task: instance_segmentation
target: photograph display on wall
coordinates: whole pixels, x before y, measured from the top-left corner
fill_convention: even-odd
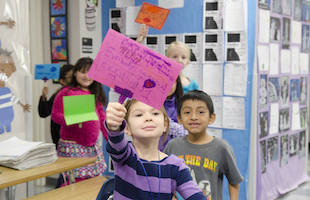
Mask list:
[[[286,164],[288,163],[288,135],[284,135],[282,136],[281,137],[281,151],[280,162],[280,166],[282,167]]]
[[[50,0],[50,34],[51,56],[51,63],[61,63],[61,65],[69,63],[68,50],[68,28],[67,30],[68,25],[67,18],[68,20],[67,13],[67,0]],[[53,83],[59,83],[59,81],[57,80],[53,80]]]
[[[278,198],[277,194],[277,189],[272,187],[265,187],[260,183],[267,183],[270,185],[276,185],[282,188],[284,193],[289,191],[294,184],[299,184],[305,181],[306,173],[301,174],[304,170],[306,159],[304,159],[307,149],[307,142],[305,137],[309,112],[308,107],[309,71],[310,1],[306,0],[268,0],[264,1],[258,0],[258,14],[256,28],[257,38],[256,36],[257,66],[257,125],[257,145],[262,147],[262,142],[266,141],[267,151],[267,160],[266,169],[258,164],[265,156],[263,151],[258,152],[263,155],[257,156],[258,169],[257,184],[257,199],[265,200]],[[291,179],[284,175],[286,169],[297,169],[292,171]],[[269,41],[260,39],[267,37],[267,32]],[[273,161],[278,160],[277,165]]]
[[[279,144],[278,140],[278,136],[272,138],[269,138],[267,141],[267,157],[268,163],[270,163],[278,159],[279,149],[278,142]]]
[[[262,174],[266,172],[266,140],[264,140],[260,142],[260,147],[261,163],[261,172]]]

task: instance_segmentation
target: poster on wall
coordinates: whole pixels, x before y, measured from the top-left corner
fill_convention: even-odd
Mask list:
[[[119,8],[117,9],[110,9],[109,12],[109,27],[118,32],[125,34],[125,8]]]
[[[260,109],[268,107],[267,106],[267,76],[266,74],[262,74],[261,76],[260,74],[260,78],[259,85],[260,85],[259,92],[259,107]]]
[[[190,50],[190,62],[196,62],[200,63],[202,62],[202,58],[203,54],[202,54],[201,50],[203,47],[202,43],[203,45],[202,33],[184,33],[183,36],[183,40],[186,45],[187,45]]]
[[[299,21],[301,20],[302,16],[302,0],[295,0],[294,3],[294,20]]]
[[[258,0],[258,6],[259,8],[269,10],[270,8],[270,2],[271,0],[266,1],[268,0]]]
[[[85,22],[86,28],[88,31],[92,31],[96,30],[96,26],[98,5],[98,1],[96,0],[88,0],[86,1],[85,16]]]
[[[283,31],[282,40],[282,48],[285,49],[289,49],[290,45],[290,38],[291,32],[290,34],[291,26],[291,22],[289,18],[285,18],[284,16],[283,21],[283,26],[282,33]]]
[[[247,61],[247,47],[246,32],[226,32],[226,60],[227,62],[246,63]]]
[[[26,139],[28,134],[33,134],[29,132],[29,127],[32,127],[31,121],[29,121],[32,117],[31,98],[31,81],[29,53],[29,35],[21,34],[19,33],[28,33],[29,31],[28,8],[28,1],[0,1],[0,12],[3,14],[0,20],[0,100],[0,141],[8,139],[16,135],[20,139]],[[19,10],[20,7],[26,8]],[[0,193],[0,199],[3,197]]]
[[[204,31],[213,30],[218,30],[223,29],[223,0],[204,0],[203,25],[203,29]]]
[[[223,63],[224,59],[224,32],[222,31],[208,31],[203,33],[203,62],[208,63]]]
[[[277,154],[279,154],[278,137],[277,135],[276,137],[270,138],[267,140],[267,163],[270,163],[277,160],[279,155]]]
[[[288,150],[288,135],[284,135],[282,136],[281,137],[281,147],[280,162],[280,167],[282,167],[288,163],[288,157],[289,159]]]
[[[145,46],[163,55],[163,35],[148,35],[146,38],[146,42]]]
[[[164,42],[164,55],[166,55],[167,48],[169,47],[170,43],[174,42],[175,41],[183,41],[182,39],[182,35],[180,34],[170,34],[168,35],[164,35],[163,44]]]
[[[262,174],[266,172],[266,163],[267,165],[266,160],[267,162],[266,155],[266,140],[262,140],[260,143],[260,151],[261,159],[260,157],[261,161],[260,159],[261,165],[261,172]]]
[[[288,106],[289,100],[289,77],[287,76],[282,76],[281,79],[281,90],[280,95],[281,93],[280,99],[280,103],[281,107],[283,107]]]

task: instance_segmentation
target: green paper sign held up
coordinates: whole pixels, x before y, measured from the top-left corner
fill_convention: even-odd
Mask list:
[[[95,96],[96,95],[92,94],[90,95],[86,95],[68,96],[64,96],[63,98],[64,114],[66,125],[78,124],[83,122],[95,120],[99,120],[97,115],[95,111]]]

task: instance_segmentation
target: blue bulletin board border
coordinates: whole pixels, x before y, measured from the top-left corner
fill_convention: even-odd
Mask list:
[[[247,94],[245,98],[245,110],[246,126],[245,130],[241,130],[223,129],[223,139],[227,140],[232,147],[234,151],[238,167],[245,180],[240,184],[239,199],[247,199],[249,170],[250,144],[251,134],[256,135],[255,133],[251,133],[251,118],[253,75],[255,48],[256,26],[256,15],[257,1],[247,1],[248,7],[248,13],[246,14],[248,25],[248,32],[247,36],[248,40],[248,67]],[[169,16],[161,31],[151,28],[149,30],[149,34],[166,34],[189,33],[203,32],[203,4],[204,0],[184,0],[184,7],[171,9]],[[102,4],[102,38],[104,38],[109,28],[109,8],[115,8],[115,0],[108,1]],[[223,199],[229,199],[228,185],[227,180],[224,180]],[[107,164],[109,161],[109,157],[105,149],[105,140],[103,143],[104,154]],[[146,2],[156,5],[158,5],[158,0],[146,0]],[[136,0],[134,5],[138,6],[142,5],[143,0]],[[106,171],[103,175],[112,176],[113,174]],[[104,86],[105,91],[109,91],[109,88]]]

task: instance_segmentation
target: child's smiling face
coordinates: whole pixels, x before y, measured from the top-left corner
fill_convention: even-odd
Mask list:
[[[186,130],[191,134],[197,134],[202,135],[206,133],[206,128],[215,121],[215,115],[214,113],[210,115],[209,110],[205,102],[200,100],[185,100],[180,111],[180,116],[178,116],[178,122],[183,125]]]

